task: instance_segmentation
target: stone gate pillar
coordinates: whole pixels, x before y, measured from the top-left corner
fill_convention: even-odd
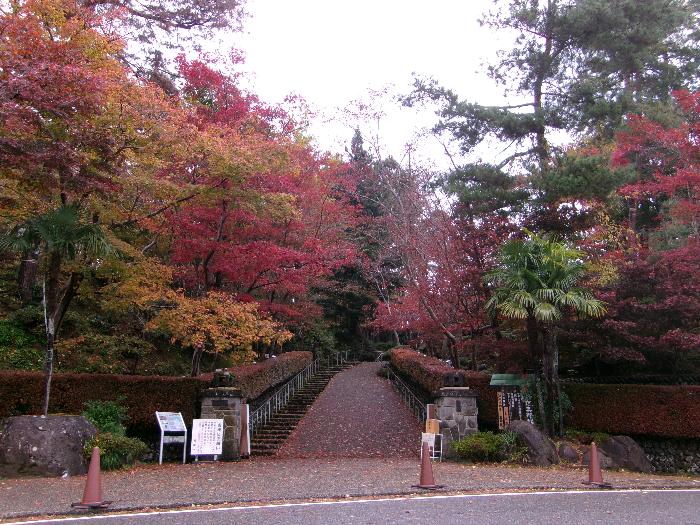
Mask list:
[[[440,422],[440,431],[443,441],[443,453],[445,457],[452,457],[451,443],[470,433],[477,432],[478,428],[477,419],[478,414],[476,393],[467,387],[446,387],[440,389],[439,396],[435,402],[438,418]]]
[[[224,419],[224,427],[222,460],[232,460],[240,458],[241,425],[242,407],[244,400],[240,389],[235,387],[215,387],[206,389],[202,392],[201,409],[201,419]]]

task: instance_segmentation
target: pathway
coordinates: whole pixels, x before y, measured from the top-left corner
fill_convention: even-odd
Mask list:
[[[388,380],[376,376],[381,363],[361,363],[336,375],[312,406],[277,454],[282,457],[415,457],[419,453],[421,426],[416,418],[405,405]]]

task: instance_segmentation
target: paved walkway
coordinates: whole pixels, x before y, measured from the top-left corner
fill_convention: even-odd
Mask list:
[[[284,501],[416,493],[420,491],[411,487],[419,481],[419,466],[416,458],[357,458],[283,459],[271,457],[228,463],[217,463],[146,465],[123,471],[103,473],[103,499],[114,501],[112,509],[165,508],[201,504]],[[434,464],[436,481],[446,485],[446,491],[491,492],[567,489],[583,490],[582,480],[587,479],[587,471],[568,468],[544,468],[491,465],[474,466],[462,463],[443,462]],[[0,479],[0,518],[19,516],[70,513],[70,503],[81,499],[86,476],[66,478],[44,478]],[[668,476],[606,471],[603,476],[616,488],[700,488],[700,477]]]
[[[381,363],[361,363],[336,375],[309,410],[278,453],[278,457],[417,457],[419,453],[421,429],[419,422],[388,381],[376,375]]]

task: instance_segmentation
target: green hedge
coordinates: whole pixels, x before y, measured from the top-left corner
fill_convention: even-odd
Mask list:
[[[567,426],[582,430],[604,432],[611,434],[624,434],[682,438],[700,438],[700,386],[632,385],[565,384],[564,389],[573,403],[573,409],[567,417]]]

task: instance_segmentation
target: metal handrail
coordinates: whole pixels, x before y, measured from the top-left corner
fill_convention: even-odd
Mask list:
[[[322,360],[321,358],[315,360],[303,370],[279,389],[264,403],[259,407],[250,413],[250,423],[251,433],[254,434],[256,430],[263,426],[279,411],[286,406],[292,396],[305,385],[309,378],[317,373],[323,364],[327,368],[340,365],[348,361],[349,351],[341,352],[336,353]]]
[[[255,410],[250,413],[250,423],[251,433],[255,433],[256,430],[267,423],[274,415],[286,405],[295,392],[303,387],[311,376],[315,375],[321,367],[321,359],[316,359],[309,365],[290,380],[271,396],[268,400]]]
[[[411,389],[391,368],[387,368],[388,372],[388,378],[397,389],[399,393],[403,398],[409,409],[410,409],[422,424],[426,419],[426,406],[414,393]]]

